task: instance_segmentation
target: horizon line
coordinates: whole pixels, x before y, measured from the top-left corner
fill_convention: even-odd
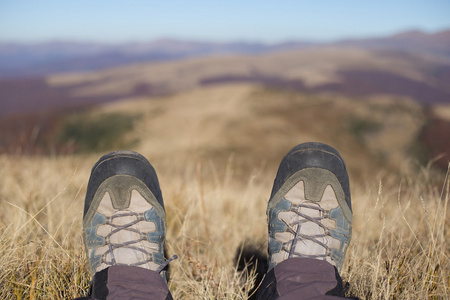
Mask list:
[[[212,38],[202,38],[194,37],[192,38],[186,37],[166,36],[144,39],[114,41],[106,40],[97,40],[78,38],[53,38],[38,40],[4,40],[0,39],[0,44],[14,44],[27,45],[62,43],[89,44],[110,45],[139,44],[159,42],[163,41],[182,42],[204,43],[225,44],[239,43],[246,44],[252,44],[275,45],[295,42],[296,43],[325,44],[346,41],[384,38],[393,37],[400,34],[411,33],[434,35],[450,31],[450,26],[437,30],[426,30],[417,28],[413,28],[395,31],[385,34],[361,35],[324,39],[285,37],[287,38],[274,41],[265,41],[261,39],[241,38],[222,40],[216,40]]]

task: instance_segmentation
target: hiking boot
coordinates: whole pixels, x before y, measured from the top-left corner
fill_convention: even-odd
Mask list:
[[[164,249],[166,229],[166,216],[161,192],[155,171],[149,162],[140,154],[130,151],[116,151],[103,156],[93,167],[87,189],[83,220],[83,232],[86,254],[89,262],[92,275],[104,269],[114,265],[123,266],[135,266],[159,272],[165,280],[165,272],[161,272],[167,264],[164,260]]]
[[[327,145],[319,143],[305,143],[294,147],[282,160],[276,177],[267,210],[269,229],[268,247],[269,261],[269,270],[279,263],[291,257],[310,258],[324,260],[335,266],[339,271],[344,261],[346,251],[351,238],[352,222],[352,214],[348,174],[343,160],[335,149]]]

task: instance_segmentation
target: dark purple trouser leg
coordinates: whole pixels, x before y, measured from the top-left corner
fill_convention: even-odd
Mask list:
[[[270,300],[279,299],[277,300],[321,299],[328,300],[344,298],[342,281],[335,267],[325,261],[315,259],[303,258],[290,258],[278,264],[270,271],[266,275],[258,291],[257,300]]]
[[[95,274],[93,280],[90,292],[90,296],[76,299],[77,300],[92,300],[97,299],[101,300],[106,299],[121,299],[125,300],[130,299],[136,300],[141,299],[164,300],[173,299],[166,283],[157,272],[142,268],[129,266],[112,266]]]

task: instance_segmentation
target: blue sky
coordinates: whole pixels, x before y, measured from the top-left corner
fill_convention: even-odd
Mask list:
[[[349,38],[384,36],[406,30],[416,29],[432,32],[450,28],[450,0],[336,0],[246,1],[226,0],[222,1],[138,0],[0,0],[0,42],[32,42],[62,40],[91,41],[115,43],[135,41],[149,41],[161,38],[174,38],[191,40],[226,41],[244,41],[277,42],[289,40],[330,41]]]

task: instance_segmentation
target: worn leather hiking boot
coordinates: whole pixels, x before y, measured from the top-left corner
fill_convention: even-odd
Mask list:
[[[310,258],[324,260],[335,266],[339,270],[342,266],[347,248],[351,238],[352,226],[352,214],[349,181],[344,161],[335,149],[327,145],[319,143],[305,143],[295,147],[283,158],[276,177],[267,210],[269,229],[268,245],[269,263],[269,270],[279,263],[291,257]]]
[[[161,272],[169,261],[164,261],[164,249],[166,229],[166,216],[161,192],[156,174],[150,163],[141,155],[135,152],[127,151],[118,151],[104,155],[93,167],[87,189],[84,211],[83,224],[83,233],[86,252],[92,275],[106,268],[114,265],[123,266],[134,266],[157,271],[165,278],[165,272]]]

